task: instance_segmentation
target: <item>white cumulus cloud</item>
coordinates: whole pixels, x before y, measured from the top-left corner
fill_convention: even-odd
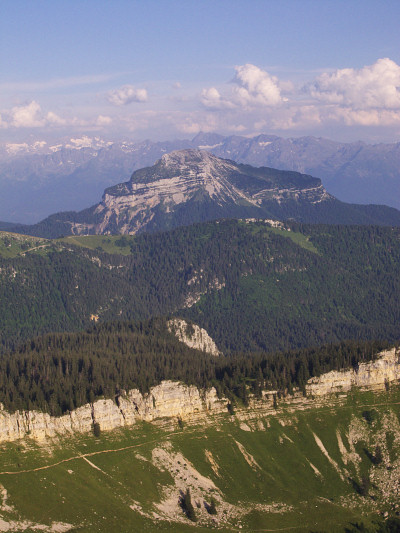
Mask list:
[[[148,94],[146,89],[142,88],[136,88],[131,85],[126,85],[120,88],[110,91],[107,95],[108,101],[114,105],[121,106],[129,104],[133,102],[137,102],[142,103],[148,101]]]
[[[336,121],[342,122],[348,126],[358,125],[365,126],[396,126],[400,125],[400,111],[388,109],[352,109],[348,107],[346,108],[339,108],[332,110],[327,114],[327,118]]]
[[[181,131],[187,134],[196,134],[200,132],[211,132],[217,130],[219,125],[218,116],[213,113],[196,113],[185,114],[184,118],[182,117],[177,123],[177,128]]]
[[[51,111],[49,111],[46,116],[46,120],[48,124],[59,125],[64,125],[68,122],[66,120],[58,116],[58,115]]]
[[[212,87],[207,89],[203,89],[201,93],[201,101],[205,107],[212,109],[219,109],[234,108],[235,104],[229,100],[225,98],[223,98],[219,92],[215,87]]]
[[[11,124],[16,127],[25,127],[30,128],[35,127],[39,127],[43,126],[45,122],[42,116],[41,109],[40,105],[35,101],[33,101],[26,105],[15,106],[11,110]]]
[[[250,105],[273,106],[281,104],[285,99],[282,97],[278,78],[269,75],[269,73],[252,64],[248,64],[236,67],[236,74],[233,82],[235,85],[233,92],[238,102],[242,105]]]
[[[378,60],[372,65],[357,69],[349,68],[336,70],[332,73],[323,73],[311,84],[305,88],[312,97],[322,102],[347,106],[357,109],[380,108],[393,109],[400,108],[400,66],[388,58],[383,58]]]
[[[110,125],[113,121],[111,117],[100,114],[86,118],[79,118],[72,116],[64,118],[52,111],[44,111],[38,102],[33,100],[29,103],[15,106],[4,112],[3,119],[0,116],[0,128],[47,128],[54,129],[68,127],[74,127],[79,128],[83,127],[92,128],[102,128]]]
[[[205,89],[201,92],[201,101],[204,106],[211,109],[226,109],[243,108],[247,109],[259,107],[277,107],[288,100],[281,95],[281,89],[284,85],[275,76],[271,76],[268,72],[252,64],[246,64],[244,65],[235,67],[236,73],[232,81],[233,86],[228,94],[223,96],[217,88],[213,87]]]

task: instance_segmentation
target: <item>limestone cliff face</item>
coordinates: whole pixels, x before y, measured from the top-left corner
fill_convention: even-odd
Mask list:
[[[48,414],[35,411],[20,411],[9,413],[0,407],[0,442],[12,441],[29,436],[38,440],[61,435],[90,432],[95,422],[99,424],[102,430],[110,430],[127,425],[132,425],[139,421],[151,421],[158,418],[171,417],[189,418],[198,414],[216,413],[226,411],[228,400],[218,398],[215,387],[203,392],[196,387],[170,381],[165,381],[152,388],[148,394],[141,394],[139,390],[132,390],[118,397],[116,402],[110,399],[97,401],[83,406],[68,414],[58,417],[52,417]],[[333,371],[316,378],[310,379],[306,387],[308,395],[321,397],[342,391],[346,393],[351,387],[382,388],[387,383],[400,381],[400,353],[393,349],[382,353],[381,357],[374,361],[360,364],[359,368],[346,371]],[[272,393],[264,395],[270,409]]]
[[[331,204],[337,202],[324,188],[320,180],[309,175],[264,168],[253,168],[249,165],[241,165],[229,160],[219,158],[207,151],[195,149],[184,149],[165,154],[152,166],[136,170],[129,181],[107,188],[100,203],[71,217],[62,213],[62,223],[68,233],[80,235],[85,234],[111,234],[115,233],[132,234],[144,231],[151,231],[180,226],[183,212],[191,222],[246,215],[262,217],[270,213],[271,206],[277,210],[279,218],[298,217],[298,210],[314,208],[321,203]],[[60,223],[59,215],[55,214],[57,223]]]
[[[169,381],[165,381],[152,388],[149,394],[142,395],[139,390],[132,390],[119,397],[116,402],[110,399],[96,401],[92,404],[85,405],[66,415],[59,417],[53,417],[46,413],[34,411],[18,411],[12,414],[0,409],[0,441],[13,441],[28,436],[39,440],[61,434],[90,432],[93,428],[93,423],[99,423],[101,430],[110,430],[127,425],[131,425],[140,420],[151,421],[157,418],[170,417],[177,417],[186,418],[197,413],[226,410],[226,400],[218,398],[214,388],[206,391],[200,391],[197,387]]]
[[[306,392],[314,396],[321,396],[342,391],[347,391],[354,387],[382,388],[387,383],[400,380],[400,354],[394,349],[382,352],[379,359],[369,362],[360,364],[358,368],[345,371],[332,371],[319,377],[310,379],[306,387]]]
[[[219,356],[220,352],[212,338],[210,337],[205,329],[201,328],[197,324],[189,325],[184,319],[173,319],[168,322],[168,329],[175,334],[178,339],[189,347],[200,350],[215,356]]]

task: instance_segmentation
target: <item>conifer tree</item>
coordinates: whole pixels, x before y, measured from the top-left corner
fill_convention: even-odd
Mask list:
[[[210,515],[216,515],[217,513],[216,505],[216,501],[214,497],[212,496],[210,501],[210,505],[209,505],[207,510]]]
[[[196,522],[197,518],[191,499],[190,489],[188,487],[186,491],[186,492],[181,498],[181,506],[182,508],[189,520]]]

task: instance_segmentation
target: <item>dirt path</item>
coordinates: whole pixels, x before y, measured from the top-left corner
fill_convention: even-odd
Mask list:
[[[158,443],[159,445],[161,438],[164,440],[169,437],[176,434],[176,432],[171,432],[151,441],[147,441],[120,448],[101,450],[78,455],[58,461],[58,462],[31,469],[15,471],[0,471],[0,475],[19,475],[25,473],[29,473],[49,469],[58,466],[58,465],[87,457],[91,457],[106,453],[116,453],[130,449],[142,447],[148,444]],[[381,403],[358,405],[357,408],[364,407],[385,406],[395,405],[399,405],[400,402],[381,402]],[[327,407],[315,407],[315,412],[331,411],[340,408],[348,408],[344,405],[339,406]],[[186,434],[191,434],[196,432],[197,428],[190,431],[186,430]]]
[[[301,527],[305,527],[303,526],[291,526],[289,527],[281,527],[278,529],[253,529],[253,531],[289,531],[289,529],[298,529]]]
[[[17,471],[4,471],[0,472],[0,475],[17,475],[26,473],[30,473],[43,470],[49,469],[75,460],[82,459],[86,460],[86,458],[107,453],[115,453],[135,448],[142,447],[149,444],[160,443],[161,437],[153,440],[139,443],[116,449],[109,449],[96,451],[78,455],[61,460],[55,463],[50,464],[35,468]],[[176,432],[172,432],[163,436],[163,440],[164,439],[176,434]]]
[[[25,255],[25,254],[38,249],[49,246],[49,243],[44,243],[46,244],[39,245],[35,247],[22,251],[18,254],[18,256],[22,256]]]

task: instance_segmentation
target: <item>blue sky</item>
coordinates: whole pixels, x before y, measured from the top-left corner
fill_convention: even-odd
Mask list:
[[[315,135],[346,141],[360,139],[370,142],[400,141],[400,34],[398,27],[400,4],[399,0],[229,0],[145,0],[80,0],[39,1],[2,0],[0,7],[0,142],[22,142],[84,135],[137,140],[146,138],[159,139],[191,137],[200,131],[213,131],[225,134],[253,135],[263,132],[286,136]]]

